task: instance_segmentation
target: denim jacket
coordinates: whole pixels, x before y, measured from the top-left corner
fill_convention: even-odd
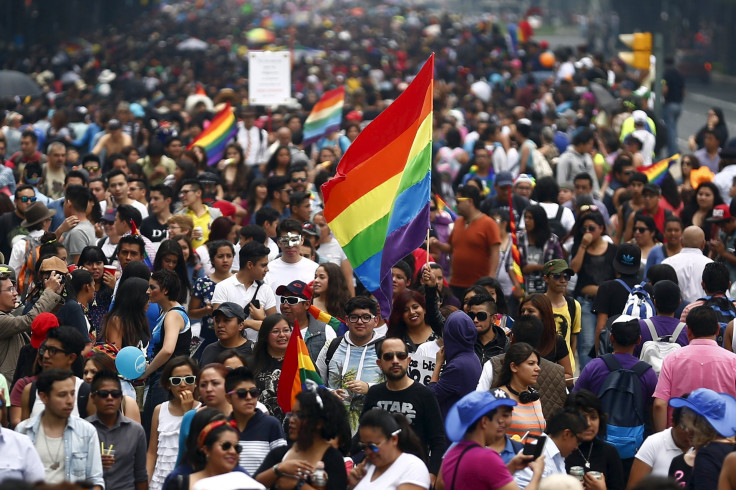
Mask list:
[[[65,459],[65,480],[73,482],[80,480],[88,480],[104,489],[103,469],[101,461],[100,446],[97,432],[92,424],[76,416],[70,416],[63,434],[63,439]],[[36,439],[40,432],[40,426],[43,412],[18,424],[15,430],[20,433],[27,435],[35,445]]]

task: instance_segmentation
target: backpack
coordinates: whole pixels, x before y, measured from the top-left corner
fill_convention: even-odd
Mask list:
[[[657,376],[661,371],[663,360],[668,354],[681,348],[681,345],[676,342],[683,329],[685,328],[686,324],[682,322],[678,324],[672,335],[666,336],[659,336],[651,319],[645,319],[644,321],[648,327],[650,333],[653,340],[644,342],[639,357],[643,361],[651,365]]]
[[[344,338],[344,335],[341,335],[332,340],[329,345],[326,353],[325,362],[326,370],[325,372],[327,376],[329,373],[329,368],[331,360],[336,352],[339,346],[342,342]],[[324,379],[324,382],[327,383],[327,379]]]
[[[551,230],[561,241],[568,233],[566,229],[562,224],[562,216],[565,208],[561,205],[558,204],[558,208],[556,213],[553,218],[548,218],[548,222]]]
[[[79,390],[76,395],[77,399],[77,407],[80,418],[84,419],[88,416],[87,409],[87,405],[91,391],[91,384],[84,382],[79,385]],[[35,402],[37,391],[35,379],[32,383],[29,398],[29,411],[32,411]]]
[[[597,395],[601,401],[603,412],[608,414],[609,418],[606,428],[606,441],[616,447],[622,460],[633,458],[644,439],[644,429],[646,417],[644,400],[642,394],[640,376],[652,367],[643,361],[639,361],[630,369],[624,369],[613,354],[607,354],[601,357],[609,370],[609,374],[605,379]]]
[[[715,296],[707,296],[699,299],[698,301],[704,301],[703,306],[708,306],[715,311],[718,319],[719,327],[719,331],[716,338],[716,341],[719,346],[724,346],[725,331],[728,323],[736,318],[736,307],[730,298],[723,296],[713,297]]]
[[[22,301],[25,301],[27,293],[34,281],[36,263],[39,257],[41,243],[40,238],[36,238],[26,234],[22,239],[26,242],[25,247],[25,253],[20,272],[17,278],[17,288]]]
[[[553,176],[553,170],[545,156],[541,152],[535,145],[534,147],[530,149],[532,157],[533,167],[533,172],[536,179]]]
[[[627,285],[621,278],[615,280],[625,287],[629,294],[627,301],[623,309],[622,314],[633,316],[640,319],[646,319],[656,315],[656,311],[653,302],[649,293],[643,288],[647,283],[643,281],[632,288]]]

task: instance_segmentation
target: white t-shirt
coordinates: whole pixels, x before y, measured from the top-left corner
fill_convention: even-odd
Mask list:
[[[375,466],[371,464],[366,465],[366,474],[353,490],[366,490],[370,489],[393,490],[397,489],[401,484],[412,484],[426,489],[430,489],[430,478],[428,469],[422,460],[412,454],[406,453],[402,453],[386,471],[373,481],[370,481],[375,470]]]
[[[563,210],[562,215],[560,219],[562,225],[568,233],[571,230],[575,223],[575,218],[573,213],[570,209],[563,206]],[[546,203],[540,202],[539,205],[545,209],[548,219],[554,219],[558,211],[558,204],[554,203]]]
[[[285,262],[279,258],[268,263],[269,270],[265,277],[266,284],[270,285],[274,293],[279,286],[283,285],[287,285],[293,281],[298,280],[308,284],[314,280],[315,272],[318,267],[317,263],[309,259],[303,257],[297,262],[292,264]],[[280,313],[280,296],[276,295],[277,307]]]
[[[148,217],[149,213],[147,207],[141,203],[135,200],[131,200],[130,205],[137,209],[141,214],[141,218],[144,219]],[[103,201],[105,200],[99,202],[101,208],[101,212],[103,216],[106,211],[107,201]]]
[[[326,258],[330,262],[336,265],[341,266],[342,262],[347,259],[347,257],[336,239],[333,237],[330,242],[319,245],[317,251],[320,256]]]
[[[243,306],[250,302],[258,289],[256,298],[265,310],[276,306],[276,298],[271,288],[265,283],[259,288],[255,281],[246,289],[243,283],[238,280],[236,275],[234,275],[216,284],[212,299],[212,305],[218,305],[225,302],[233,302]],[[245,331],[247,339],[256,342],[258,335],[258,331],[246,327]]]
[[[676,446],[671,433],[672,427],[665,430],[651,435],[644,441],[635,458],[652,467],[651,475],[662,476],[667,476],[671,462],[677,456],[682,454],[681,449]]]
[[[476,391],[489,391],[493,382],[494,375],[492,362],[489,360],[483,365],[481,375],[479,379]]]
[[[435,358],[437,354],[441,348],[437,341],[432,341],[430,342],[425,342],[418,347],[415,353],[416,356],[422,356],[426,357]]]

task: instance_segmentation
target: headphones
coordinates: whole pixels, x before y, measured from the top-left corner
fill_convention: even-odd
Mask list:
[[[540,395],[538,391],[530,386],[526,391],[518,392],[511,388],[509,384],[505,384],[506,388],[513,394],[518,397],[521,404],[526,404],[534,402],[540,399]]]

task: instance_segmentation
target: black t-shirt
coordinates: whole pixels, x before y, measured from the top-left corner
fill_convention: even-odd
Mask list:
[[[200,365],[203,366],[215,362],[215,358],[221,353],[231,349],[223,347],[219,341],[218,341],[206,346],[202,354],[200,361]],[[247,339],[242,345],[232,349],[236,351],[250,360],[252,357],[253,342]]]
[[[555,348],[551,351],[542,357],[556,364],[560,360],[570,355],[570,353],[564,338],[557,333],[555,343]]]
[[[664,74],[663,79],[667,87],[667,92],[665,96],[665,103],[682,103],[684,97],[685,81],[683,76],[674,68],[668,68]]]
[[[709,490],[718,488],[718,483],[719,477],[724,460],[728,454],[736,449],[734,445],[730,443],[718,442],[711,442],[697,451],[694,465],[690,479],[688,483],[688,488],[695,490]]]
[[[12,248],[11,244],[12,232],[19,226],[22,221],[22,218],[18,217],[14,211],[10,211],[0,215],[0,249],[6,260],[9,260]]]
[[[257,372],[255,378],[255,383],[260,392],[259,401],[265,405],[271,415],[283,422],[285,415],[278,404],[277,397],[278,385],[282,368],[283,360],[277,360],[269,355],[267,363],[265,367]]]
[[[422,442],[422,446],[429,459],[428,465],[430,473],[437,475],[441,464],[442,457],[447,446],[443,421],[437,400],[433,392],[428,388],[420,383],[415,382],[407,388],[399,391],[390,391],[384,382],[371,387],[365,397],[363,413],[377,406],[391,413],[402,413],[408,420],[416,434]]]
[[[604,474],[606,485],[608,490],[622,490],[626,487],[626,483],[623,478],[623,470],[621,460],[615,447],[608,443],[595,438],[592,442],[584,442],[580,443],[578,450],[572,452],[565,460],[565,465],[568,472],[574,466],[578,466],[583,467],[586,472],[591,471],[597,471]],[[586,458],[590,464],[590,468],[585,468]]]
[[[687,464],[685,460],[685,454],[682,454],[675,457],[672,461],[668,471],[668,476],[674,479],[681,487],[686,488],[691,478],[693,467]]]
[[[343,490],[347,488],[347,474],[343,457],[341,453],[333,447],[329,447],[322,458],[325,467],[325,471],[328,475],[327,490]],[[275,465],[281,462],[289,449],[289,446],[280,446],[270,451],[253,477],[271,468]],[[270,488],[277,488],[273,486]]]
[[[168,224],[160,224],[156,216],[151,214],[142,221],[140,230],[141,234],[147,238],[152,242],[161,242],[167,238]]]
[[[621,314],[628,299],[629,293],[623,285],[616,279],[603,282],[599,288],[591,311],[596,314],[600,313],[604,313],[610,316]],[[637,276],[624,276],[619,278],[632,288],[639,283]],[[643,288],[648,291],[650,295],[654,292],[648,284]]]
[[[588,285],[600,285],[604,282],[615,277],[612,265],[616,255],[617,249],[615,245],[609,243],[605,253],[599,256],[592,255],[586,252],[584,256],[582,267],[578,273],[578,278],[575,290],[575,296],[579,295],[582,288]],[[577,247],[574,247],[571,254],[572,258],[577,254]]]

